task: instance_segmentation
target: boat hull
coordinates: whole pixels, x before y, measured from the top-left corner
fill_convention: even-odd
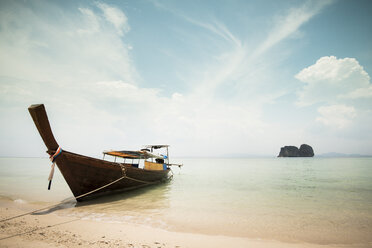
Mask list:
[[[129,164],[122,164],[93,158],[65,151],[63,151],[56,159],[56,163],[64,178],[71,190],[73,194],[78,201],[82,201],[106,194],[135,189],[167,181],[169,177],[169,169],[161,171],[152,171],[134,167]],[[122,178],[122,179],[114,183],[114,181],[119,179]]]

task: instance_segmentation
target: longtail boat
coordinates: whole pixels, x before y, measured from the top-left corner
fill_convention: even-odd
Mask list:
[[[115,162],[85,156],[67,151],[60,148],[53,135],[45,109],[44,104],[31,105],[28,109],[30,114],[48,150],[47,151],[53,163],[51,174],[49,177],[49,189],[54,171],[54,164],[56,164],[72,192],[77,201],[82,201],[105,194],[130,190],[167,181],[171,178],[170,166],[175,164],[169,164],[168,145],[150,145],[139,151],[105,151],[103,156],[108,155],[115,157]],[[166,155],[154,155],[153,150],[164,148],[168,151]],[[143,160],[144,164],[143,168],[139,168],[139,161]],[[123,159],[123,162],[116,162],[117,158]]]

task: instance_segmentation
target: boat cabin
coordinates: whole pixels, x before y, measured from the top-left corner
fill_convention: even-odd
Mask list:
[[[141,168],[145,170],[155,170],[159,171],[168,169],[170,165],[169,160],[169,154],[168,149],[169,145],[148,145],[139,151],[103,151],[103,160],[105,157],[105,155],[114,156],[114,162],[117,162],[117,158],[122,159],[124,164],[130,164],[134,167]]]

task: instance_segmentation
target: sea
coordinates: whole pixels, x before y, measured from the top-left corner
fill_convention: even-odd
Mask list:
[[[182,168],[173,167],[173,179],[166,183],[134,191],[107,196],[83,203],[76,203],[72,198],[72,193],[58,170],[56,170],[51,189],[47,190],[50,162],[48,158],[0,158],[0,198],[20,205],[30,203],[45,206],[63,201],[59,210],[54,211],[55,214],[111,223],[133,223],[178,232],[196,233],[288,242],[300,242],[322,244],[366,245],[372,243],[372,158],[315,158],[176,158],[171,162],[184,164]]]

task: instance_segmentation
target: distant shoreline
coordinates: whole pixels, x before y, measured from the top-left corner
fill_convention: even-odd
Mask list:
[[[315,156],[318,157],[322,157],[339,158],[337,157],[342,158],[357,158],[368,157],[372,157],[372,155],[355,154],[350,154],[338,153],[332,152],[330,153],[326,153],[318,155]]]

